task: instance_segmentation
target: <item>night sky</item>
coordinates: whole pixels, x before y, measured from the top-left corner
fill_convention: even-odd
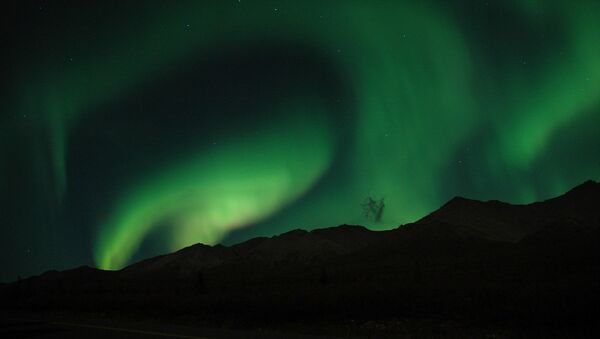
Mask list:
[[[143,2],[133,1],[21,1],[3,6],[0,99],[0,281],[9,281],[53,268],[64,269],[85,264],[115,270],[131,262],[198,243],[233,244],[256,236],[277,234],[296,228],[310,229],[349,223],[380,230],[417,220],[457,195],[478,199],[496,199],[523,204],[555,196],[588,179],[600,180],[600,1],[326,1],[282,1],[224,0]],[[361,205],[367,197],[386,201],[381,221],[365,217]]]

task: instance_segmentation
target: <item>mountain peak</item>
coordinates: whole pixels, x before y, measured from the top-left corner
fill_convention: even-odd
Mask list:
[[[565,195],[570,195],[568,196],[575,195],[580,195],[587,196],[600,193],[600,183],[597,182],[592,180],[588,180],[583,183],[569,190]]]
[[[309,232],[313,233],[317,233],[338,232],[361,232],[365,231],[369,232],[369,230],[365,227],[361,225],[356,225],[342,224],[342,225],[324,228],[315,229]]]
[[[288,231],[279,235],[274,236],[271,238],[291,238],[300,237],[305,235],[309,233],[309,232],[303,229],[294,229],[289,231]]]
[[[462,196],[455,196],[443,205],[440,209],[442,209],[449,206],[457,206],[470,205],[480,203],[482,202],[477,200],[467,198]]]

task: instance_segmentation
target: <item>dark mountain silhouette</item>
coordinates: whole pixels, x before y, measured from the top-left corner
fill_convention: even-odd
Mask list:
[[[458,197],[454,198],[438,210],[419,220],[416,224],[451,225],[457,233],[466,236],[481,237],[491,240],[517,242],[529,235],[541,230],[554,223],[570,220],[574,222],[578,220],[591,226],[598,227],[598,212],[593,210],[599,198],[598,183],[588,181],[583,184],[574,188],[562,196],[542,202],[525,205],[513,205],[497,201],[490,201],[484,202]]]
[[[389,328],[389,319],[419,318],[458,322],[464,328],[473,325],[520,329],[546,327],[568,329],[587,329],[596,323],[592,316],[600,300],[599,238],[600,212],[600,183],[588,181],[559,197],[527,205],[514,205],[497,201],[484,202],[457,197],[421,220],[387,231],[371,231],[361,226],[346,225],[309,231],[295,230],[277,236],[256,238],[229,247],[197,244],[169,254],[148,259],[131,265],[119,271],[104,271],[86,267],[60,272],[53,271],[1,287],[2,305],[5,309],[56,310],[166,314],[173,315],[192,314],[217,322],[225,318],[246,322],[272,323],[295,321],[374,321],[381,318]],[[408,329],[390,329],[395,334]]]

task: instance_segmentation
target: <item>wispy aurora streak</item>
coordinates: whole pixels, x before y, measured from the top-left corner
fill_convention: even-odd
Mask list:
[[[170,248],[177,249],[197,243],[215,244],[233,229],[255,223],[288,204],[307,190],[327,168],[332,158],[333,144],[324,122],[319,120],[305,121],[292,118],[264,135],[242,140],[220,147],[213,152],[206,152],[188,162],[167,170],[156,177],[148,178],[147,183],[137,188],[119,204],[113,218],[102,228],[98,240],[97,263],[104,268],[118,268],[126,264],[143,239],[143,235],[158,225],[165,224],[171,228]]]
[[[94,255],[98,267],[115,270],[126,265],[149,232],[162,227],[172,250],[197,242],[215,244],[234,230],[261,223],[275,233],[291,228],[358,223],[382,230],[419,218],[453,195],[461,194],[479,198],[499,198],[521,203],[550,197],[585,179],[600,179],[598,137],[564,130],[574,124],[600,124],[600,4],[594,1],[561,2],[491,1],[490,8],[466,12],[476,4],[451,5],[444,1],[262,1],[220,1],[209,5],[199,2],[178,2],[171,7],[151,6],[137,13],[136,24],[124,22],[93,28],[100,38],[92,41],[72,31],[51,53],[27,57],[21,62],[29,68],[15,79],[20,96],[14,109],[20,115],[42,112],[46,133],[34,136],[51,144],[46,170],[53,173],[57,209],[69,209],[61,204],[69,190],[69,145],[78,141],[69,139],[81,120],[131,91],[152,81],[194,58],[210,58],[243,45],[250,49],[282,42],[307,48],[333,64],[353,96],[334,99],[352,102],[354,113],[334,112],[314,98],[315,93],[291,93],[289,97],[306,96],[305,101],[289,100],[288,105],[273,108],[277,116],[264,134],[232,136],[209,151],[201,147],[173,162],[155,164],[160,170],[116,189],[120,192],[105,217],[88,222],[97,226]],[[385,197],[386,207],[383,223],[376,224],[362,218],[359,204],[366,196]],[[498,28],[477,17],[491,8],[509,10],[522,31],[509,35],[510,19]],[[579,162],[565,163],[563,156],[579,150],[569,149],[571,136],[586,138],[587,148]],[[352,138],[338,145],[337,128],[318,116],[331,116],[338,125],[351,125]],[[80,55],[64,67],[64,50]],[[311,200],[297,200],[309,193]]]

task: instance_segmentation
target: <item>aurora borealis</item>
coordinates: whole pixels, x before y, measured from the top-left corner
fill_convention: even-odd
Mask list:
[[[255,236],[277,234],[296,228],[310,229],[348,223],[384,230],[419,219],[455,195],[527,203],[552,197],[587,179],[600,180],[600,3],[593,1],[279,1],[226,0],[210,2],[101,2],[85,4],[53,1],[18,2],[3,13],[3,32],[8,37],[0,120],[0,157],[2,281],[46,270],[88,264],[115,270],[133,261],[200,242],[232,244]],[[386,206],[381,223],[366,219],[359,206],[366,197],[384,198]]]

